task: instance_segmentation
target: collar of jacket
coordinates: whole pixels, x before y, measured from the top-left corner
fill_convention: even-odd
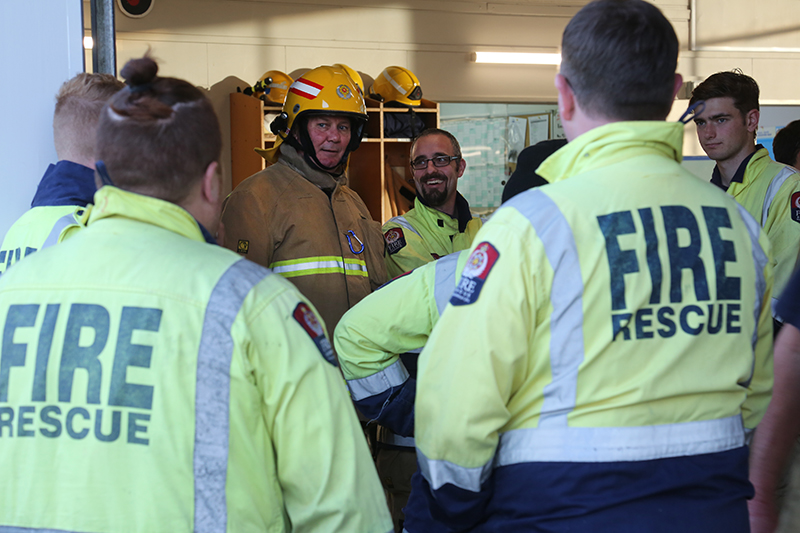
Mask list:
[[[339,185],[347,185],[347,179],[346,172],[337,177],[323,171],[315,169],[299,154],[295,148],[287,144],[281,144],[278,163],[286,165],[330,196]]]
[[[420,212],[422,209],[419,204],[429,209],[435,216],[443,218],[448,217],[456,221],[458,225],[458,230],[461,234],[465,231],[468,224],[471,220],[472,216],[468,202],[460,193],[456,192],[456,198],[455,202],[456,210],[456,217],[452,216],[438,210],[430,206],[418,195],[415,197],[415,208],[420,208]]]
[[[37,188],[31,207],[48,206],[85,206],[92,202],[93,195],[97,189],[94,180],[94,170],[83,165],[62,159],[54,165],[49,165]]]
[[[629,121],[610,123],[588,131],[566,145],[544,161],[535,171],[551,183],[591,170],[607,166],[632,157],[648,154],[657,154],[681,163],[684,125],[679,122],[651,121]]]
[[[722,177],[718,165],[715,165],[712,174],[711,183],[727,191],[730,186],[734,183],[744,183],[744,179],[747,167],[753,159],[759,160],[763,158],[763,156],[768,155],[768,151],[760,144],[756,146],[754,151],[742,160],[729,185],[726,188],[722,183]],[[756,166],[760,166],[763,168],[764,165],[753,165]],[[763,149],[763,153],[759,154],[760,153]]]
[[[756,151],[749,156],[749,160],[742,170],[741,179],[741,183],[746,185],[758,178],[768,165],[773,162],[766,148],[759,144],[756,147]]]
[[[94,205],[91,209],[87,223],[88,227],[102,219],[118,217],[129,219],[161,227],[193,240],[215,244],[213,239],[206,229],[187,211],[176,204],[155,198],[123,190],[113,186],[104,186],[97,191],[94,196]]]

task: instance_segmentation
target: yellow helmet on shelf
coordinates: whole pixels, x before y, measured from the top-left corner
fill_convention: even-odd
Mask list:
[[[355,82],[344,69],[333,66],[321,66],[309,71],[293,82],[289,89],[280,115],[274,119],[270,126],[271,131],[277,136],[273,147],[265,150],[259,148],[255,150],[271,163],[277,162],[280,145],[285,142],[300,150],[320,168],[326,168],[318,161],[306,127],[308,118],[315,116],[344,116],[350,118],[352,125],[350,142],[340,164],[345,164],[350,153],[358,148],[368,116],[362,94]]]
[[[362,78],[360,74],[356,71],[348,66],[344,64],[336,63],[331,66],[336,67],[343,69],[351,78],[356,84],[361,91],[361,94],[364,95],[364,86]]]
[[[419,106],[422,96],[422,90],[418,78],[409,70],[403,67],[391,66],[383,70],[375,80],[369,91],[369,96],[375,99],[386,103],[393,102],[408,106]]]
[[[286,74],[280,71],[274,70],[270,70],[265,73],[253,87],[253,95],[273,104],[282,105],[285,101],[288,90],[294,80]]]

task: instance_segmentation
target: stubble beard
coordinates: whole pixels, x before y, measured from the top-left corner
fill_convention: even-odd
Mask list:
[[[447,176],[440,172],[433,172],[420,179],[420,184],[417,188],[417,193],[424,203],[429,206],[435,208],[440,207],[446,203],[448,194],[447,187],[442,190],[426,188],[424,182],[432,178],[438,178],[443,180],[446,186],[448,181]]]

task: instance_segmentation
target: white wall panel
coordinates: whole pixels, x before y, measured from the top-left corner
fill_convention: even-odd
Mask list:
[[[151,56],[158,62],[160,76],[181,78],[190,81],[192,84],[208,88],[211,83],[208,74],[209,68],[208,47],[207,43],[189,42],[128,40],[118,35],[117,42],[117,71],[120,72],[127,61],[133,58],[141,57],[150,49]]]
[[[0,182],[0,236],[4,235],[13,222],[28,209],[37,185],[47,166],[57,161],[52,134],[52,120],[56,94],[62,83],[83,70],[82,25],[81,0],[26,0],[0,2],[0,72],[4,73],[4,83],[0,84],[0,115],[2,119],[0,130],[0,160],[2,167]],[[13,79],[27,83],[13,83]]]
[[[235,76],[247,81],[248,85],[252,85],[268,70],[286,71],[286,48],[282,46],[259,45],[249,44],[228,44],[210,43],[208,47],[208,76],[211,84],[228,76]]]

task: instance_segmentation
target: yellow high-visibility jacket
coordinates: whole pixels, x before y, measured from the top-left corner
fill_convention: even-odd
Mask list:
[[[385,260],[389,276],[394,277],[449,254],[469,248],[482,223],[480,218],[472,215],[467,201],[457,192],[456,206],[458,211],[458,217],[454,218],[423,204],[417,197],[413,209],[401,216],[394,217],[385,223],[382,228],[386,245]]]
[[[0,464],[8,482],[0,484],[0,529],[77,532],[289,532],[391,531],[391,521],[371,459],[323,328],[311,304],[286,280],[226,249],[206,243],[200,226],[189,213],[174,204],[107,186],[97,191],[87,227],[60,245],[37,252],[25,260],[25,268],[11,268],[0,280],[0,323],[4,332],[0,357]]]
[[[419,267],[406,275],[398,277],[365,298],[344,315],[335,330],[334,343],[342,370],[355,404],[364,415],[403,437],[412,437],[414,421],[413,408],[416,377],[416,355],[421,351],[455,287],[455,281],[468,256],[467,250],[463,250]],[[402,360],[401,355],[406,355],[412,366],[410,370]],[[397,439],[397,442],[413,446],[413,441]]]
[[[62,160],[49,166],[39,184],[30,209],[25,213],[9,228],[0,245],[0,275],[12,265],[39,249],[51,246],[67,238],[83,226],[84,208],[91,203],[93,195],[96,190],[93,169],[68,160]]]
[[[617,122],[585,132],[545,161],[537,171],[551,183],[518,195],[498,210],[478,235],[457,286],[420,357],[417,384],[415,434],[420,467],[427,482],[427,499],[434,516],[457,530],[468,530],[481,522],[486,530],[521,531],[544,519],[551,530],[612,531],[618,512],[627,515],[633,530],[654,531],[680,524],[690,531],[705,523],[727,524],[730,505],[746,518],[746,498],[751,494],[747,476],[746,434],[754,429],[768,406],[772,384],[771,270],[768,237],[745,209],[717,188],[694,177],[680,166],[683,125],[660,122]],[[693,505],[692,494],[703,494],[702,506]]]
[[[741,183],[733,181],[727,191],[761,224],[766,232],[771,244],[774,269],[774,284],[772,306],[774,306],[794,271],[800,250],[800,174],[793,168],[771,160],[768,151],[761,146],[752,156],[746,166]]]

